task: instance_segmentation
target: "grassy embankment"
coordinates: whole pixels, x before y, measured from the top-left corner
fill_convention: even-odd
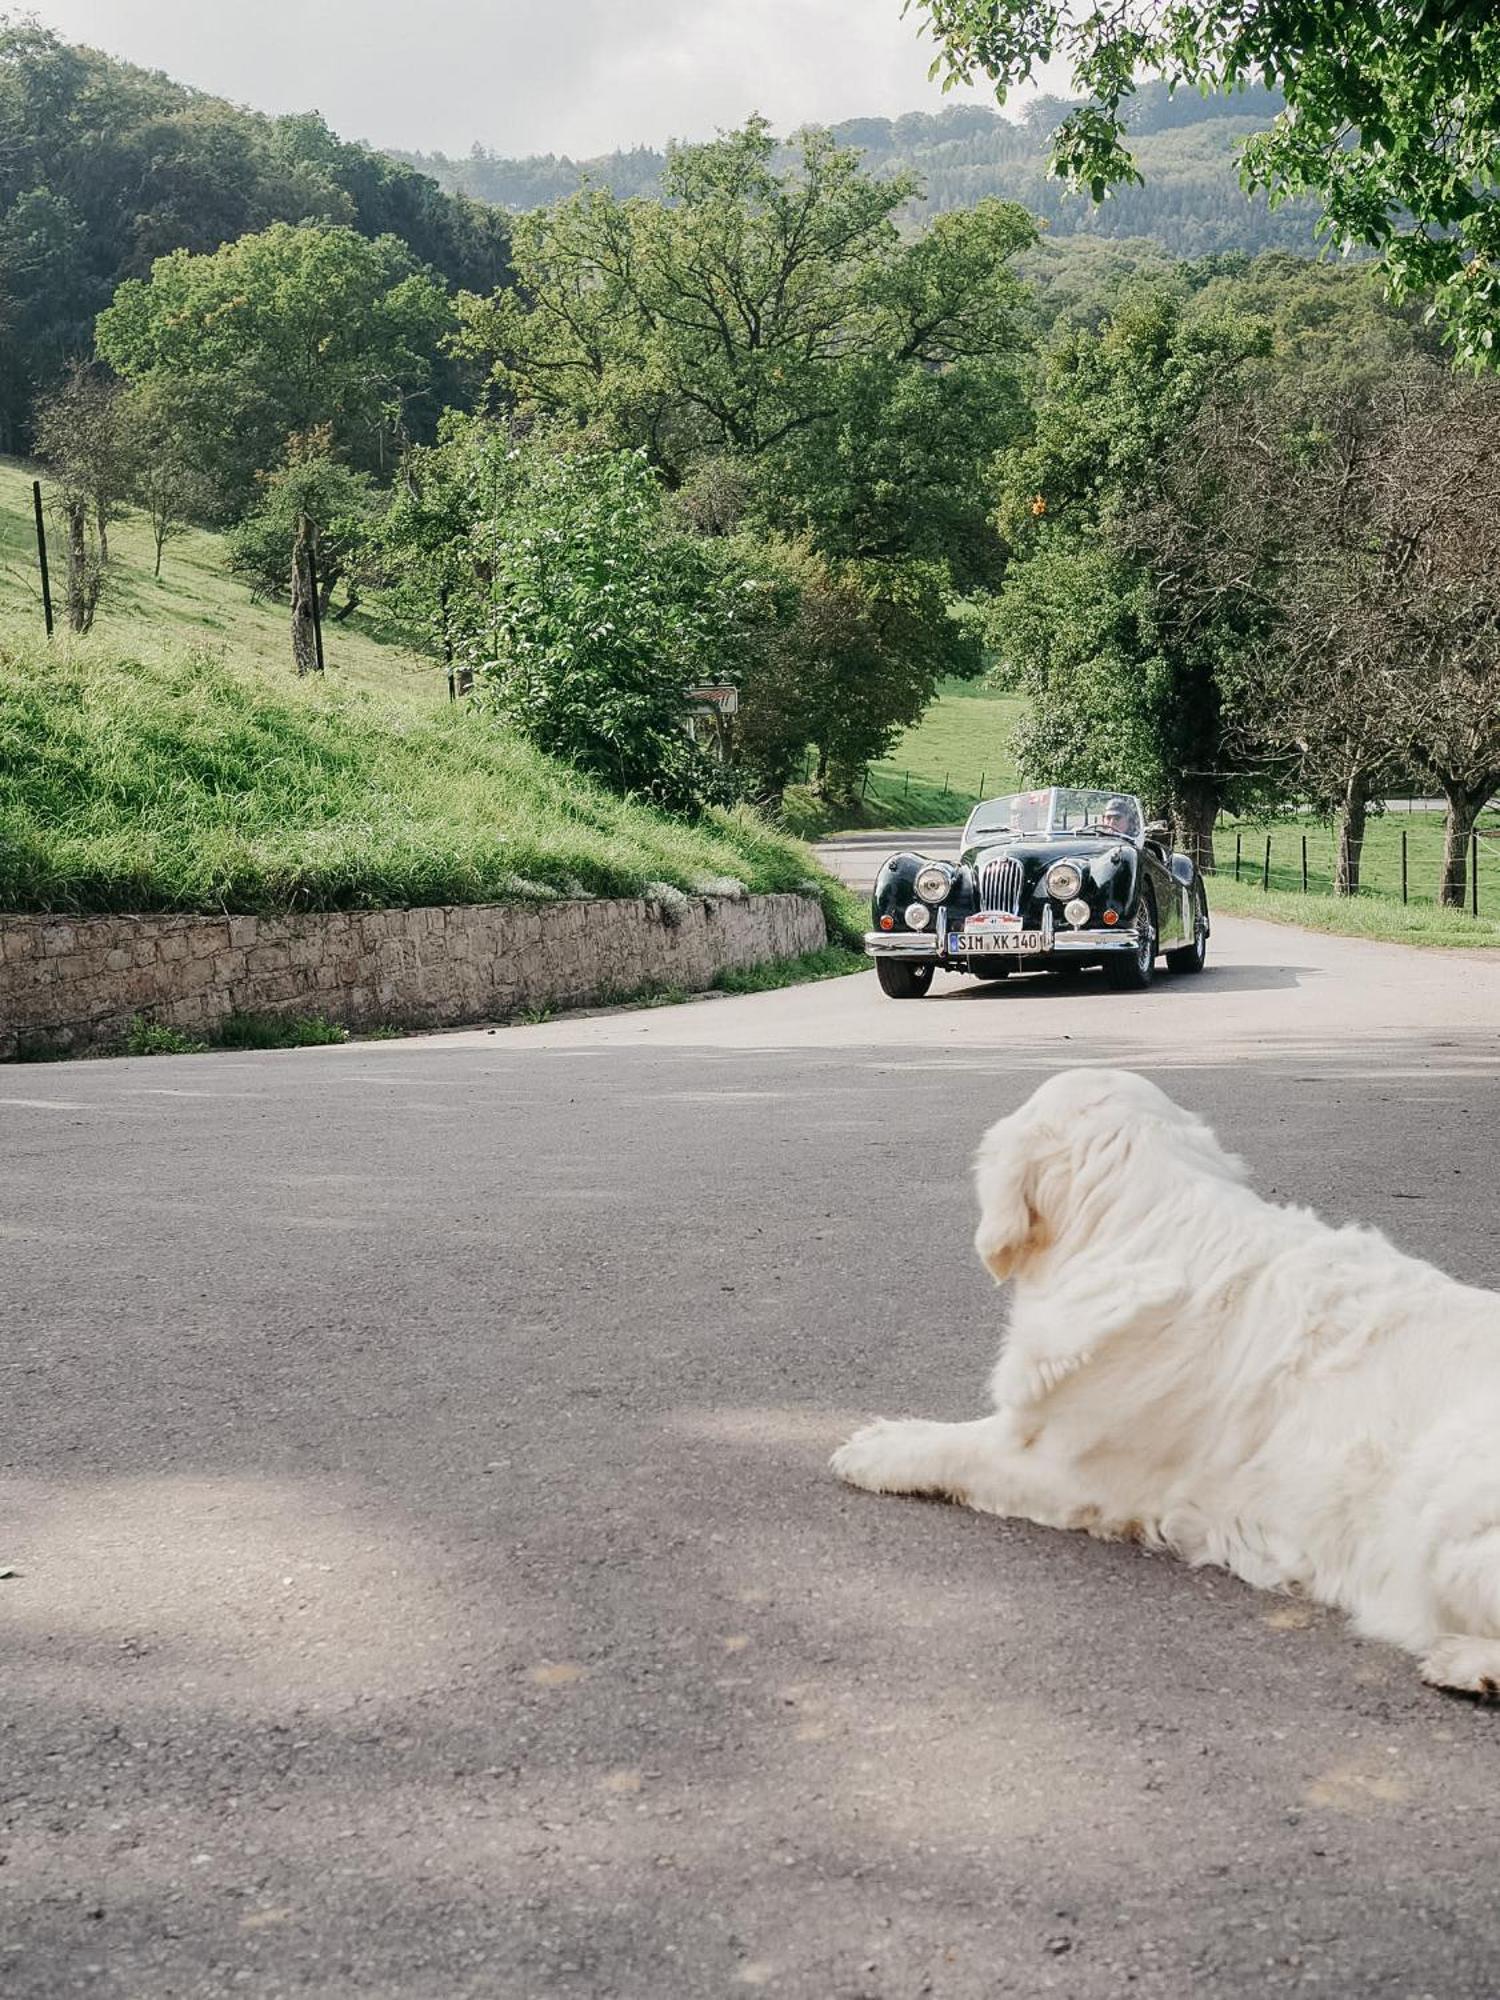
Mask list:
[[[88,912],[120,910],[274,911],[586,894],[633,895],[658,882],[693,893],[732,878],[759,892],[815,885],[838,929],[860,921],[845,893],[815,870],[805,849],[746,813],[715,814],[692,828],[608,795],[463,706],[452,706],[435,665],[389,642],[375,616],[328,627],[326,677],[299,683],[290,670],[285,613],[251,601],[245,585],[226,573],[218,537],[196,532],[168,546],[161,583],[152,580],[150,536],[137,518],[114,527],[110,591],[88,638],[42,638],[26,473],[0,463],[0,910]]]

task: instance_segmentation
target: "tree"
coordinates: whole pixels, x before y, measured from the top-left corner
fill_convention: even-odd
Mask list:
[[[137,474],[137,446],[122,385],[86,364],[75,363],[58,389],[38,404],[33,425],[37,454],[53,468],[66,491],[80,500],[91,514],[101,565],[109,562],[108,527],[132,493]]]
[[[212,510],[213,495],[196,464],[188,420],[171,380],[147,380],[129,390],[125,413],[135,466],[133,497],[146,514],[154,545],[154,575],[160,579],[165,544],[185,532],[192,521]]]
[[[669,810],[690,810],[726,790],[717,769],[694,748],[685,731],[687,689],[715,674],[733,612],[699,541],[674,529],[666,515],[659,479],[640,452],[608,451],[540,432],[521,445],[503,434],[479,428],[466,440],[477,500],[466,546],[469,573],[448,607],[455,647],[475,670],[480,698],[545,750],[619,791],[648,796]]]
[[[1460,908],[1466,897],[1468,848],[1478,815],[1500,784],[1500,383],[1467,379],[1417,364],[1392,386],[1390,419],[1373,467],[1372,521],[1380,552],[1381,592],[1391,658],[1400,662],[1397,711],[1414,754],[1432,774],[1448,802],[1439,899]]]
[[[229,535],[230,564],[260,593],[290,602],[293,662],[299,676],[318,669],[317,628],[329,613],[335,591],[343,584],[348,592],[345,616],[358,602],[351,580],[371,533],[374,504],[369,476],[352,470],[334,457],[330,432],[324,427],[289,439],[283,464],[260,480],[260,503]]]
[[[1242,769],[1231,752],[1235,727],[1230,696],[1238,663],[1263,642],[1268,617],[1261,593],[1247,583],[1206,593],[1199,589],[1196,545],[1223,498],[1222,485],[1178,479],[1179,451],[1201,412],[1270,341],[1267,328],[1248,318],[1193,319],[1177,295],[1152,288],[1130,293],[1098,333],[1082,329],[1066,337],[1050,355],[1031,439],[1003,459],[1001,519],[1013,550],[993,623],[1001,675],[1030,695],[1033,711],[1018,743],[1027,774],[1037,780],[1130,788],[1173,818],[1183,845],[1203,865],[1212,866],[1212,827],[1219,811],[1264,789],[1264,775]]]
[[[975,675],[982,663],[976,639],[950,609],[947,571],[939,564],[830,558],[807,539],[743,533],[706,545],[732,616],[720,638],[718,671],[739,685],[740,702],[731,733],[731,749],[756,798],[773,810],[779,808],[785,788],[802,770],[809,744],[817,747],[816,784],[822,795],[852,807],[866,766],[887,752],[900,732],[920,718],[945,674]]]
[[[987,463],[1019,427],[1023,297],[1009,261],[1035,238],[1029,217],[998,201],[942,220],[922,236],[904,237],[896,222],[914,187],[908,177],[874,178],[824,130],[801,134],[793,163],[782,167],[770,129],[756,118],[741,131],[669,155],[661,201],[621,200],[595,187],[514,222],[515,291],[460,302],[465,350],[490,366],[496,385],[524,411],[565,415],[623,446],[643,449],[675,486],[702,460],[731,458],[753,467],[760,516],[770,525],[799,529],[839,556],[989,552]]]
[[[199,256],[181,250],[156,261],[149,280],[127,280],[97,323],[99,353],[118,373],[134,382],[168,382],[194,433],[199,460],[231,510],[244,507],[254,472],[275,465],[286,437],[325,427],[354,464],[373,469],[386,465],[409,431],[411,409],[428,394],[438,347],[452,321],[445,288],[391,236],[370,242],[347,227],[278,225]]]
[[[1286,102],[1267,133],[1248,142],[1241,159],[1245,181],[1276,199],[1305,194],[1319,198],[1334,242],[1378,249],[1395,293],[1427,292],[1459,355],[1489,361],[1500,322],[1500,251],[1493,192],[1500,169],[1500,128],[1494,109],[1500,87],[1500,18],[1489,0],[1373,0],[1331,6],[1312,0],[1134,0],[1077,10],[1042,0],[915,0],[939,46],[935,67],[949,83],[990,76],[1001,99],[1044,63],[1066,61],[1083,102],[1071,108],[1053,136],[1053,168],[1096,199],[1139,177],[1127,141],[1127,125],[1138,77],[1209,93],[1264,83],[1281,90]]]

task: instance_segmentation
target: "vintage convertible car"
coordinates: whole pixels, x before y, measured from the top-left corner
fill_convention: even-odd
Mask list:
[[[873,891],[873,928],[864,939],[884,992],[895,999],[924,996],[937,966],[996,980],[1018,971],[1101,965],[1112,988],[1137,991],[1150,985],[1160,952],[1173,972],[1196,973],[1203,969],[1210,926],[1204,882],[1190,857],[1172,852],[1166,827],[1145,824],[1138,798],[1099,791],[1054,787],[984,800],[969,816],[957,866],[909,852],[897,852],[883,864]]]

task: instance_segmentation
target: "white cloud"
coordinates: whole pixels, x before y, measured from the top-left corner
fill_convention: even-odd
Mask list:
[[[40,0],[40,12],[57,31],[268,112],[317,107],[344,135],[396,146],[463,151],[476,139],[504,153],[559,152],[586,155],[638,143],[705,136],[760,109],[782,131],[804,122],[940,108],[944,98],[926,76],[933,49],[897,0],[254,0]]]

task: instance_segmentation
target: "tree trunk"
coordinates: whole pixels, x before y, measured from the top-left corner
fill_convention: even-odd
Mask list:
[[[1333,893],[1342,896],[1357,896],[1360,891],[1361,860],[1366,831],[1368,796],[1368,782],[1362,777],[1349,779],[1340,811],[1338,848]]]
[[[1215,872],[1215,858],[1213,831],[1219,806],[1217,795],[1207,788],[1189,788],[1181,795],[1176,812],[1176,830],[1184,851],[1192,860],[1200,873],[1211,874]]]
[[[291,588],[292,647],[295,669],[299,677],[315,672],[317,665],[310,552],[310,535],[307,522],[304,516],[299,524],[293,550]]]
[[[100,563],[105,565],[109,560],[108,527],[108,516],[106,507],[101,501],[96,508],[96,521]]]
[[[1439,900],[1444,907],[1463,909],[1466,900],[1468,851],[1474,824],[1488,797],[1489,786],[1471,787],[1444,783],[1442,787],[1448,806],[1445,827],[1444,851]]]
[[[167,530],[165,521],[153,525],[155,548],[155,554],[154,577],[159,580],[161,575],[164,543]]]
[[[88,517],[86,503],[81,499],[68,497],[63,503],[67,534],[67,608],[70,628],[79,635],[90,631],[100,592],[101,582],[99,562],[88,546]]]

